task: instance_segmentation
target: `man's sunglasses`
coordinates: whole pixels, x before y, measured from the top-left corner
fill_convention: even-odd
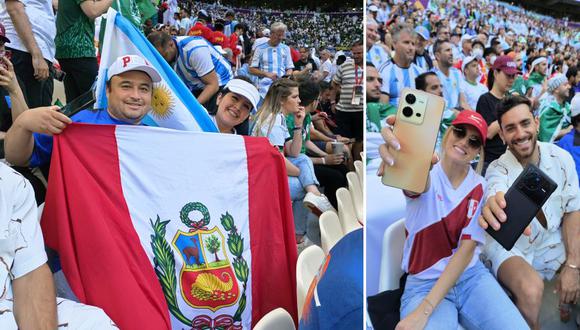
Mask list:
[[[452,128],[454,134],[458,139],[462,139],[466,137],[467,133],[467,129],[466,128],[461,126],[457,127],[455,126],[450,127]],[[468,145],[474,149],[478,149],[482,146],[482,142],[479,138],[472,136],[471,135],[468,139]]]

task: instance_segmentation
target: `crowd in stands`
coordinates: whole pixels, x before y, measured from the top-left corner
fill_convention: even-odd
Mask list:
[[[393,151],[402,148],[392,129],[403,88],[413,88],[442,97],[446,103],[429,180],[425,192],[404,191],[407,201],[405,225],[407,232],[402,268],[409,274],[401,302],[400,329],[422,327],[453,328],[456,321],[467,327],[495,328],[494,321],[486,317],[488,307],[501,305],[503,326],[510,328],[530,327],[539,329],[544,280],[555,280],[559,296],[559,305],[562,321],[570,318],[570,307],[579,301],[580,209],[578,173],[580,169],[580,96],[574,94],[580,89],[578,28],[573,22],[547,17],[499,1],[425,1],[409,2],[376,0],[368,3],[366,24],[367,134],[369,162],[381,162],[379,174],[396,164]],[[507,250],[490,237],[485,240],[483,228],[490,226],[497,230],[505,219],[505,192],[527,164],[536,165],[558,183],[558,188],[541,210],[512,250]],[[475,304],[463,295],[472,288],[469,283],[477,271],[485,274],[484,263],[512,297],[510,302],[497,284],[490,283],[487,292],[472,291],[467,296],[479,298]],[[437,252],[430,251],[436,240]],[[476,305],[487,305],[485,312]]]
[[[285,158],[292,203],[298,248],[311,244],[306,238],[306,221],[337,207],[336,190],[347,185],[346,174],[362,151],[363,123],[363,72],[362,13],[281,12],[227,7],[190,1],[169,3],[162,1],[155,9],[156,15],[141,18],[137,27],[173,69],[199,103],[203,105],[221,133],[267,137]],[[13,282],[15,306],[28,305],[38,309],[29,314],[19,311],[12,323],[15,328],[38,328],[34,322],[55,323],[56,300],[52,297],[51,280],[35,214],[36,204],[43,203],[52,149],[52,136],[61,133],[73,122],[122,125],[143,125],[143,120],[150,110],[154,84],[162,81],[158,69],[139,55],[121,56],[110,65],[105,78],[108,106],[104,109],[81,109],[69,118],[53,105],[54,79],[63,80],[67,103],[90,94],[99,71],[99,49],[109,41],[103,39],[99,44],[95,20],[119,4],[111,0],[78,2],[61,0],[57,3],[46,0],[8,0],[0,5],[0,137],[3,146],[0,165],[1,189],[15,189],[14,200],[3,200],[1,225],[17,216],[28,224],[25,239],[35,240],[35,264],[27,263],[28,253],[14,259],[13,274],[6,274],[7,284]],[[67,308],[73,325],[75,318],[91,317],[103,329],[114,326],[102,312],[79,305],[59,303],[58,313]],[[22,278],[29,278],[46,286],[30,286],[30,290],[46,290],[43,302],[50,301],[43,309],[25,300],[32,295],[22,291]],[[14,214],[5,213],[13,207],[24,207]],[[3,313],[0,319],[14,317]],[[332,147],[340,143],[344,148]]]

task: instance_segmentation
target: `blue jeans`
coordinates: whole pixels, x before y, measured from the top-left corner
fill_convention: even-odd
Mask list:
[[[290,176],[288,178],[289,182],[289,186],[290,196],[292,201],[302,201],[304,198],[306,193],[305,188],[310,185],[314,185],[318,186],[320,184],[316,178],[313,164],[309,157],[304,154],[300,154],[298,157],[286,157],[289,161],[300,169],[300,175],[296,177]]]
[[[530,329],[521,314],[489,271],[478,261],[474,266],[464,272],[457,281],[456,285],[452,287],[430,316],[425,329],[457,329],[459,322],[465,329],[484,329],[488,330],[499,329],[511,329],[515,330]],[[414,311],[428,294],[438,279],[423,280],[408,276],[401,302],[401,319]]]
[[[308,209],[305,208],[302,202],[306,194],[305,187],[309,185],[319,185],[319,183],[315,176],[313,164],[309,157],[304,154],[301,154],[297,157],[286,157],[289,161],[300,169],[300,175],[297,177],[288,176],[290,196],[292,201],[292,205],[295,228],[295,233],[298,235],[304,235],[307,230],[307,217],[309,213]]]

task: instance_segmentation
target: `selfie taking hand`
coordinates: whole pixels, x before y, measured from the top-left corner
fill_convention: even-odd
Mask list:
[[[489,197],[485,205],[482,210],[481,214],[478,220],[479,224],[483,229],[487,229],[489,225],[496,231],[500,229],[502,223],[507,220],[507,216],[503,210],[506,208],[505,193],[500,191],[496,195]],[[531,226],[527,226],[523,234],[527,236],[531,236]]]
[[[385,127],[380,131],[385,143],[379,146],[379,151],[382,161],[379,167],[377,172],[377,176],[381,176],[384,174],[385,166],[393,166],[395,162],[394,163],[394,158],[390,151],[391,149],[400,150],[400,144],[398,140],[394,134],[392,128],[395,123],[396,117],[393,115],[387,117],[386,121],[389,126]],[[439,160],[438,154],[434,153],[433,154],[431,162],[432,165],[436,164]]]

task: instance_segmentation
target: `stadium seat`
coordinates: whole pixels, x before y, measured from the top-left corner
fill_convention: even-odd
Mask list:
[[[364,224],[364,210],[363,193],[362,189],[358,175],[354,172],[348,172],[347,175],[348,189],[351,195],[355,212],[356,217],[360,224]]]
[[[271,311],[262,317],[259,322],[255,325],[254,330],[274,330],[272,329],[281,330],[295,330],[294,322],[291,316],[284,308],[278,308]]]
[[[333,211],[326,211],[320,216],[319,221],[321,236],[321,242],[322,250],[327,254],[334,245],[344,236],[338,215]]]
[[[355,172],[356,170],[356,172],[362,187],[363,186],[364,188],[364,166],[362,161],[358,160],[354,162]]]
[[[360,228],[361,226],[357,219],[353,204],[352,198],[348,189],[344,188],[339,188],[336,193],[337,197],[338,209],[338,213],[342,228],[345,235],[356,229]]]
[[[388,290],[393,290],[399,288],[399,280],[403,273],[401,266],[405,236],[404,218],[397,221],[391,225],[385,230],[383,238],[381,263],[379,283],[379,293]]]
[[[297,297],[298,317],[301,318],[302,310],[310,285],[318,272],[321,265],[325,257],[324,251],[318,246],[312,245],[303,250],[298,257],[296,273],[297,283]]]

